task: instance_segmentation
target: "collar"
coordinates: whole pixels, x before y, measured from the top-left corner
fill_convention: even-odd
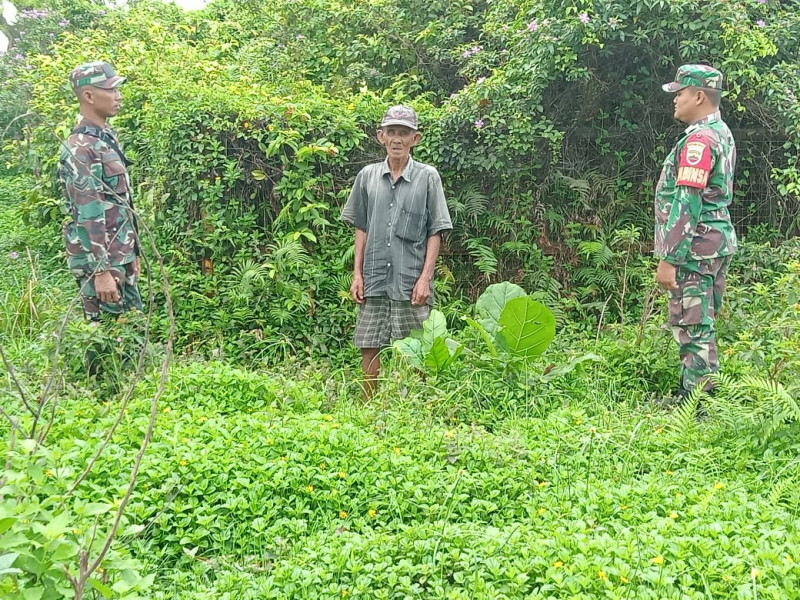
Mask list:
[[[402,178],[406,180],[407,182],[411,183],[411,174],[413,170],[415,162],[412,156],[409,156],[409,159],[403,171],[398,179]],[[383,176],[387,174],[391,177],[391,170],[388,163],[388,156],[382,163],[381,175]]]
[[[688,134],[706,124],[721,120],[721,111],[717,111],[709,114],[697,121],[693,123],[686,128],[685,133]]]

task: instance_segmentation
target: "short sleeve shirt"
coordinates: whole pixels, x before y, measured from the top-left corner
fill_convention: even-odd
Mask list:
[[[413,288],[421,274],[425,260],[428,238],[438,233],[453,229],[439,173],[434,167],[410,159],[398,180],[393,181],[387,160],[367,166],[359,172],[341,216],[342,220],[367,233],[363,270],[365,297],[387,297],[393,300],[410,300]],[[433,283],[428,302],[433,304]]]

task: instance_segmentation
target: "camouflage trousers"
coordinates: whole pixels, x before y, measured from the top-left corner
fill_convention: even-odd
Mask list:
[[[700,384],[708,391],[714,387],[706,376],[718,370],[718,361],[716,343],[715,321],[722,304],[727,272],[731,261],[731,255],[699,261],[693,261],[677,267],[676,277],[678,289],[669,292],[669,324],[678,346],[682,365],[681,386],[687,393]]]
[[[131,310],[141,310],[143,305],[137,282],[138,277],[134,271],[133,262],[123,265],[114,265],[109,269],[117,283],[121,299],[116,303],[101,302],[97,297],[95,289],[93,276],[84,270],[74,269],[72,271],[80,290],[84,315],[87,320],[95,321],[100,319],[101,312],[113,315],[119,315]]]

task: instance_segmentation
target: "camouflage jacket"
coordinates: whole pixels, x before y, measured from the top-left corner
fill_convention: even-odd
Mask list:
[[[721,118],[720,112],[716,112],[689,126],[665,160],[655,194],[655,243],[654,252],[657,257],[675,265],[733,254],[737,249],[737,239],[728,208],[733,198],[733,185],[736,156],[735,143],[730,130]]]
[[[59,174],[65,201],[65,210],[69,218],[63,228],[69,270],[87,272],[108,270],[109,266],[120,266],[132,262],[138,254],[139,245],[132,205],[131,190],[125,159],[107,142],[90,134],[73,132],[62,146],[59,162]],[[105,133],[118,145],[116,133],[107,127]]]

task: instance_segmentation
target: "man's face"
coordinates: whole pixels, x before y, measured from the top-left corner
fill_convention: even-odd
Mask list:
[[[400,125],[390,125],[378,130],[378,140],[386,149],[388,157],[392,159],[404,159],[408,157],[412,148],[418,143],[421,137],[420,133],[406,126]]]
[[[674,118],[684,123],[690,124],[696,120],[695,115],[698,104],[698,97],[699,91],[692,87],[686,87],[676,92],[673,100],[674,108]]]
[[[86,91],[87,96],[85,96],[90,102],[97,115],[106,118],[115,116],[119,111],[121,106],[122,96],[118,86],[109,90],[93,86],[87,86]]]

